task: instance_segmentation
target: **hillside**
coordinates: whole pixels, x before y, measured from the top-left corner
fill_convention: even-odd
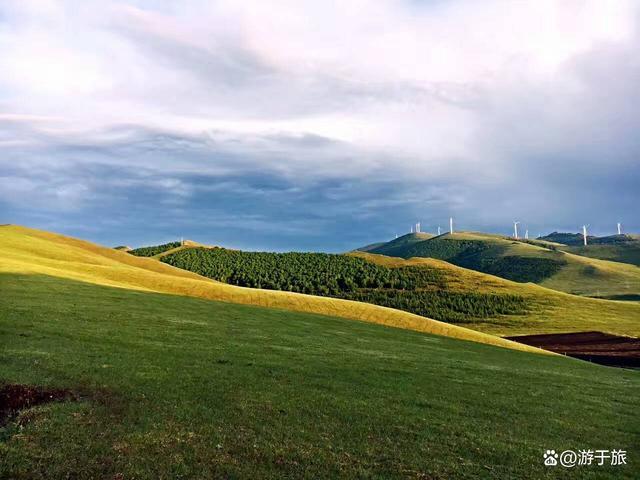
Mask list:
[[[619,262],[633,265],[640,266],[640,241],[629,242],[617,244],[599,244],[583,246],[575,246],[561,247],[562,250],[578,255],[593,258],[615,262]]]
[[[402,248],[393,248],[394,255],[402,258],[425,257],[440,259],[462,267],[471,269],[519,282],[531,282],[554,289],[579,295],[610,298],[633,298],[640,294],[640,269],[636,266],[585,257],[568,252],[548,241],[517,241],[501,236],[467,232],[460,232],[418,241],[407,242]],[[383,246],[369,251],[378,254],[388,254],[389,250]]]
[[[0,409],[0,478],[75,478],[80,480],[98,478],[467,478],[490,477],[533,479],[556,477],[541,461],[547,448],[577,448],[587,438],[596,445],[636,445],[640,439],[635,400],[640,394],[640,381],[634,371],[607,368],[555,355],[540,355],[541,350],[391,309],[342,300],[230,286],[169,266],[155,259],[139,257],[72,238],[17,226],[0,227],[0,330],[8,348],[0,350],[0,398],[10,399],[13,410]],[[564,329],[569,321],[575,329],[585,321],[628,331],[638,324],[637,303],[586,299],[492,277],[433,259],[404,260],[359,252],[356,256],[383,267],[441,270],[449,289],[538,296],[546,310],[535,317],[484,326],[516,332],[521,328]],[[638,454],[630,449],[627,466],[567,470],[565,478],[638,478]],[[39,404],[30,404],[25,392],[36,392]]]
[[[99,285],[69,278],[69,254],[93,276],[116,269],[130,283],[132,265],[117,267],[111,262],[122,260],[90,245],[29,233],[18,238],[30,244],[19,250],[2,234],[2,254],[10,248],[12,264],[18,259],[29,272],[0,274],[0,328],[5,348],[0,349],[0,395],[19,386],[59,392],[60,401],[21,410],[0,427],[0,478],[40,479],[275,478],[508,478],[531,479],[555,478],[558,472],[542,465],[544,449],[582,448],[585,442],[601,448],[627,448],[628,465],[580,467],[563,471],[563,478],[638,478],[640,456],[631,447],[640,441],[637,412],[640,383],[637,372],[608,368],[558,356],[538,355],[344,319]],[[189,281],[193,277],[152,260],[133,258],[138,269],[150,265],[177,281]],[[48,275],[36,274],[42,262]]]
[[[532,307],[522,296],[487,292],[460,291],[448,288],[450,282],[455,281],[447,271],[422,265],[417,267],[411,265],[394,268],[368,261],[363,257],[318,253],[282,253],[233,251],[220,248],[214,249],[190,248],[162,256],[161,261],[215,280],[238,286],[297,292],[360,301],[403,310],[423,316],[453,323],[462,323],[509,315],[525,314]]]
[[[630,243],[640,241],[639,235],[625,234],[616,234],[614,235],[604,236],[600,237],[596,236],[588,235],[587,240],[588,245],[610,245]],[[584,246],[584,239],[582,234],[575,233],[554,232],[548,235],[539,237],[538,240],[548,241],[569,246]]]
[[[402,256],[397,253],[403,251],[416,243],[433,238],[434,238],[434,234],[422,233],[412,233],[401,236],[391,241],[374,244],[358,249],[360,251],[371,252],[393,257]]]
[[[582,236],[575,234],[567,234],[555,232],[540,239],[555,239],[562,244],[559,247],[561,250],[582,256],[599,259],[630,264],[640,266],[640,236],[627,234],[615,235],[600,237],[588,237],[588,245],[584,247]]]
[[[374,249],[381,247],[386,243],[384,242],[379,242],[371,244],[359,248],[356,250],[363,252],[367,252]]]
[[[398,267],[407,266],[435,268],[441,270],[448,280],[447,287],[449,291],[515,295],[525,299],[529,307],[526,313],[519,315],[500,316],[477,321],[466,322],[465,326],[478,330],[506,336],[540,333],[576,332],[592,330],[640,337],[640,305],[636,302],[626,302],[595,299],[574,295],[529,283],[518,283],[454,265],[437,259],[415,257],[407,260],[367,253],[355,252],[350,255],[356,255],[378,264]]]
[[[161,254],[170,250],[173,250],[182,246],[182,242],[177,241],[164,244],[153,246],[135,248],[127,251],[131,254],[140,257],[152,257]]]
[[[428,258],[412,258],[408,260],[363,252],[353,252],[348,255],[386,268],[384,270],[374,269],[350,262],[338,255],[293,253],[289,254],[231,251],[225,249],[203,250],[196,248],[180,251],[162,258],[164,262],[231,284],[289,291],[301,291],[318,295],[349,298],[417,313],[448,322],[458,323],[476,330],[505,336],[557,332],[576,332],[594,330],[621,335],[640,336],[640,304],[633,302],[605,301],[567,294],[532,284],[519,283],[456,266],[444,261]],[[510,301],[505,306],[502,299]],[[499,310],[508,305],[509,310]],[[398,272],[389,272],[390,267]]]
[[[170,266],[150,258],[143,258],[69,237],[18,226],[1,226],[0,231],[0,250],[3,256],[0,265],[0,273],[44,275],[101,285],[180,295],[295,311],[328,315],[404,328],[530,351],[541,351],[496,337],[401,311],[353,301],[325,298],[294,293],[244,288],[211,281],[193,273]]]

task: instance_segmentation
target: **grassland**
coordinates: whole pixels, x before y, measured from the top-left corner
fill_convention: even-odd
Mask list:
[[[0,429],[0,478],[29,479],[320,478],[520,478],[634,479],[640,477],[640,422],[637,415],[640,381],[638,372],[602,367],[558,356],[539,355],[345,319],[97,285],[52,275],[70,261],[67,255],[48,261],[49,276],[33,272],[0,274],[0,381],[71,389],[79,400],[44,405],[25,411]],[[619,448],[628,450],[628,465],[619,467],[577,467],[569,469],[543,467],[542,454],[546,449]],[[86,251],[92,246],[62,238],[81,271],[93,277],[115,269],[110,258]],[[29,250],[43,246],[37,240],[19,250],[34,260]],[[190,281],[189,273],[174,272],[174,281]],[[48,256],[65,253],[52,244]],[[130,257],[146,266],[155,261]],[[124,277],[132,275],[124,265],[119,273]],[[6,235],[2,241],[3,254],[8,250]],[[159,273],[170,268],[155,262]],[[17,261],[14,247],[8,260]]]
[[[596,300],[565,294],[530,284],[512,282],[455,266],[443,261],[421,258],[406,260],[362,253],[358,254],[385,265],[406,266],[425,265],[443,270],[446,274],[448,289],[455,292],[475,292],[495,294],[511,294],[525,297],[534,306],[524,315],[501,316],[467,324],[462,328],[393,309],[357,302],[299,294],[237,287],[209,280],[187,271],[175,268],[150,258],[142,258],[68,237],[18,226],[2,226],[0,230],[0,250],[3,254],[0,271],[11,273],[27,273],[48,275],[102,285],[179,295],[334,316],[476,341],[502,345],[511,348],[527,348],[495,337],[502,336],[594,330],[621,335],[640,336],[640,303],[632,302]]]
[[[430,257],[448,261],[457,265],[520,282],[534,282],[552,289],[584,296],[622,298],[640,296],[640,268],[636,266],[581,256],[561,250],[562,247],[551,242],[531,241],[516,241],[495,235],[491,235],[469,232],[460,232],[418,241],[402,237],[386,244],[393,245],[402,239],[404,246],[396,248],[379,247],[369,251],[373,253],[397,256],[402,258],[421,257]]]
[[[578,255],[593,258],[630,264],[636,266],[640,266],[640,241],[636,240],[635,241],[615,244],[607,244],[580,246],[574,246],[560,247],[565,251]]]
[[[466,292],[502,295],[513,295],[525,298],[531,307],[525,314],[519,315],[499,316],[483,321],[464,323],[466,327],[498,335],[524,335],[536,333],[549,333],[572,332],[595,330],[614,334],[640,337],[640,303],[634,302],[614,301],[588,298],[565,293],[536,285],[519,283],[456,266],[444,261],[430,258],[420,258],[402,259],[361,252],[350,253],[373,262],[391,267],[422,266],[441,270],[447,281],[446,288],[452,292]]]
[[[190,272],[172,267],[150,258],[144,258],[64,236],[18,226],[1,226],[0,231],[0,250],[3,256],[0,265],[0,272],[11,273],[39,274],[109,286],[180,295],[295,311],[321,314],[409,329],[529,351],[541,351],[487,334],[397,310],[359,302],[292,293],[238,287],[209,280]]]

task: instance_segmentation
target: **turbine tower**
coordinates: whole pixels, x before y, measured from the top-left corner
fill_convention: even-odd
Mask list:
[[[441,229],[439,225],[437,229],[438,235],[439,237],[441,234]]]
[[[622,229],[621,224],[619,221],[617,224],[617,231],[618,235],[621,235],[622,233]]]
[[[518,229],[517,227],[520,222],[518,221],[514,221],[514,235],[515,239],[518,239]]]
[[[587,227],[590,225],[583,225],[583,236],[584,246],[587,246]]]
[[[453,234],[453,219],[454,218],[450,217],[449,226],[450,224],[450,234]]]
[[[412,224],[411,229],[411,233],[414,233],[414,228]]]
[[[529,232],[527,228],[525,231],[525,239],[527,239],[528,241],[529,237]]]

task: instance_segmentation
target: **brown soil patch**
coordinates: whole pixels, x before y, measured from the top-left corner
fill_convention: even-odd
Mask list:
[[[604,365],[620,367],[640,368],[640,339],[636,338],[613,335],[595,331],[587,332],[517,336],[505,338],[524,344],[539,347],[547,350]]]
[[[25,385],[8,384],[0,387],[0,425],[4,424],[9,418],[16,414],[21,410],[49,402],[66,400],[75,398],[69,390],[61,389],[46,389],[42,387]]]

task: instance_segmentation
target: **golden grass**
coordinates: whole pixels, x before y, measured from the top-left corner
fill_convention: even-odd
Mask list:
[[[202,298],[236,303],[340,317],[493,345],[517,350],[548,354],[549,352],[513,342],[495,336],[388,308],[357,302],[285,292],[244,288],[215,282],[195,274],[175,268],[152,259],[136,257],[126,253],[69,237],[19,226],[8,225],[0,227],[0,250],[2,257],[0,272],[7,273],[40,274],[109,286]]]

